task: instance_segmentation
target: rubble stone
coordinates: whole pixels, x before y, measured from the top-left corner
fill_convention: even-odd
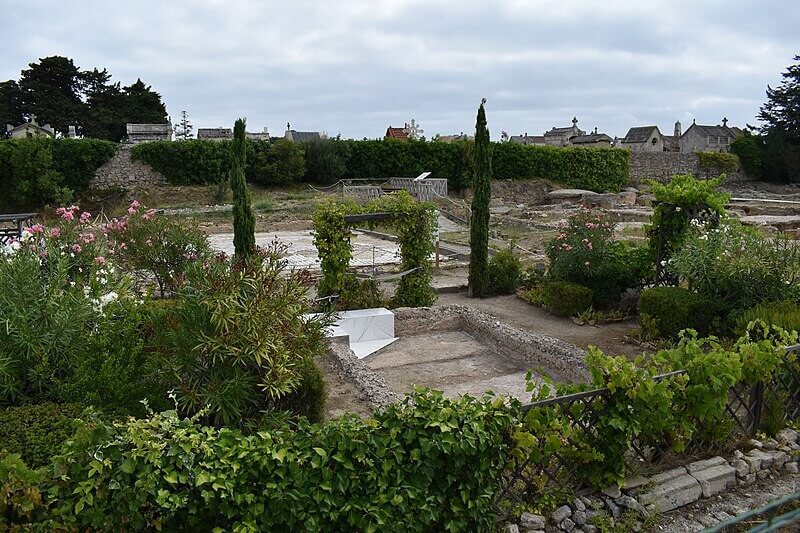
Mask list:
[[[534,514],[526,512],[521,514],[519,522],[521,527],[525,529],[544,529],[546,524],[546,520],[544,516]]]
[[[572,509],[567,505],[563,505],[557,509],[551,516],[554,523],[559,524],[565,519],[572,515]]]

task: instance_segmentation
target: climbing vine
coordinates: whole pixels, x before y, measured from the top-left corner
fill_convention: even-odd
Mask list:
[[[314,240],[321,262],[322,276],[318,288],[318,295],[322,297],[338,294],[342,289],[347,278],[347,269],[352,256],[351,225],[345,221],[345,216],[356,214],[391,213],[395,217],[382,223],[390,225],[397,233],[400,245],[402,271],[410,271],[400,280],[392,302],[393,306],[429,306],[435,299],[435,292],[430,285],[432,277],[429,259],[434,250],[433,233],[435,226],[435,208],[433,204],[418,202],[406,191],[399,191],[376,199],[365,205],[360,205],[353,202],[329,202],[322,205],[316,210],[313,219],[315,234]],[[373,227],[376,222],[364,221],[365,226]]]

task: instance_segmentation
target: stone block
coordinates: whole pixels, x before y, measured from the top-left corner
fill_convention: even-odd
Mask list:
[[[727,464],[727,462],[724,458],[719,456],[715,456],[715,457],[708,459],[691,463],[688,465],[687,469],[689,474],[693,474],[696,472],[720,465]]]
[[[686,468],[682,467],[677,468],[673,469],[662,472],[651,477],[650,480],[654,485],[659,485],[668,480],[683,476],[687,474]]]
[[[566,518],[570,517],[572,514],[572,510],[569,505],[565,505],[558,508],[551,516],[553,523],[559,524]]]
[[[786,445],[798,442],[798,432],[790,428],[786,428],[777,433],[776,438],[777,441],[782,444]]]
[[[757,472],[764,468],[768,468],[772,462],[772,456],[769,454],[758,449],[752,449],[744,458],[750,467],[750,472],[753,473]]]
[[[654,489],[644,494],[640,494],[638,498],[641,504],[647,506],[653,504],[662,512],[666,512],[688,504],[698,500],[701,496],[703,492],[699,482],[692,475],[685,474],[669,478],[662,482],[658,483]]]
[[[766,479],[770,475],[770,471],[765,469],[756,473],[756,476],[758,480],[762,480]]]
[[[566,533],[571,533],[575,528],[575,524],[570,518],[566,518],[561,522],[560,526],[562,530],[568,532]]]
[[[726,463],[714,466],[695,472],[692,474],[699,483],[702,490],[703,497],[708,498],[736,486],[736,469]]]
[[[576,525],[580,526],[584,525],[587,521],[587,515],[585,511],[575,511],[573,514],[572,519],[575,523]]]
[[[521,514],[519,521],[520,526],[524,529],[545,529],[546,521],[545,517],[540,515],[536,515],[531,513],[526,512]]]
[[[743,478],[749,474],[750,474],[750,466],[746,461],[742,459],[738,459],[733,462],[732,465],[735,469],[738,477]]]
[[[636,489],[641,487],[645,485],[650,482],[650,479],[646,477],[640,475],[636,475],[625,479],[623,483],[621,488],[626,491]]]
[[[772,457],[772,467],[779,470],[783,467],[783,465],[789,461],[789,456],[786,452],[780,450],[776,450],[769,453]]]

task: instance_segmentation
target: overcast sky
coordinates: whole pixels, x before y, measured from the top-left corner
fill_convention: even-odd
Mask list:
[[[774,85],[795,54],[800,54],[800,5],[797,0],[664,0],[535,0],[474,1],[468,0],[335,0],[320,1],[198,0],[103,0],[0,0],[0,32],[5,42],[0,60],[0,79],[18,79],[20,70],[41,57],[58,54],[72,58],[81,69],[107,68],[116,80],[128,85],[138,77],[160,92],[173,119],[185,109],[196,127],[231,126],[238,116],[248,117],[248,131],[259,131],[266,125],[271,133],[282,135],[288,121],[296,131],[321,131],[353,138],[381,138],[387,128],[415,119],[427,135],[474,132],[475,112],[482,96],[487,98],[487,115],[493,140],[502,132],[540,134],[554,126],[568,126],[575,115],[581,128],[623,136],[629,127],[654,124],[671,134],[674,122],[716,124],[726,115],[733,125],[753,124],[768,83]]]

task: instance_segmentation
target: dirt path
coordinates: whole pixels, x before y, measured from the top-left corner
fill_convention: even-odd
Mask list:
[[[552,336],[585,349],[590,345],[597,346],[607,354],[633,356],[642,353],[642,347],[624,342],[624,336],[637,326],[636,319],[631,319],[627,321],[596,326],[580,326],[568,319],[553,315],[542,309],[531,305],[515,296],[501,296],[483,299],[469,298],[466,293],[440,294],[435,305],[446,305],[450,304],[467,305],[490,314],[507,323],[528,331]]]

